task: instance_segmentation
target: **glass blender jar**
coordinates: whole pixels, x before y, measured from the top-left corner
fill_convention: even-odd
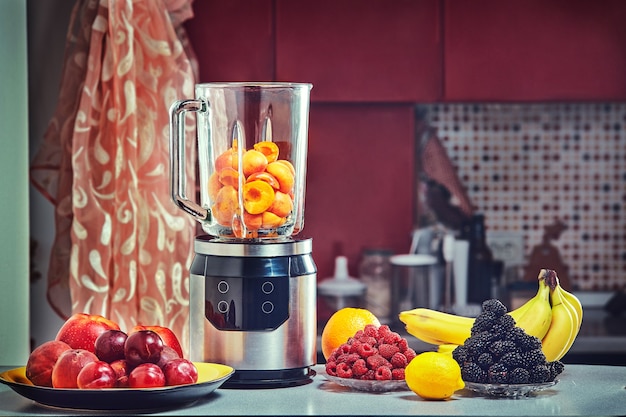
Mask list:
[[[316,268],[311,255],[311,239],[295,240],[291,237],[300,232],[303,226],[310,83],[209,83],[196,85],[196,98],[174,102],[170,110],[171,192],[174,203],[197,220],[206,234],[196,237],[195,256],[190,269],[190,360],[223,363],[233,367],[236,371],[223,386],[228,387],[280,387],[309,382],[316,359]],[[186,189],[185,138],[195,130],[198,150],[199,203],[189,197]],[[189,113],[196,116],[196,124],[188,124],[186,117]]]

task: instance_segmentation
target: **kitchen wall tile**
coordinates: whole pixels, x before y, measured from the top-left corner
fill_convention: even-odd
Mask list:
[[[626,119],[626,103],[550,103],[546,104],[452,104],[425,106],[427,120],[435,127],[477,211],[485,213],[487,232],[515,231],[523,234],[525,254],[542,241],[545,227],[560,219],[568,227],[554,243],[569,268],[569,279],[575,288],[583,290],[612,290],[626,286]]]

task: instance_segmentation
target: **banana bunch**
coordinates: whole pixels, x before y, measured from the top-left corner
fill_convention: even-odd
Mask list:
[[[513,317],[517,326],[523,329],[526,333],[542,340],[542,347],[547,360],[551,361],[559,359],[565,355],[575,340],[582,322],[582,308],[578,299],[572,294],[566,291],[560,286],[555,271],[542,269],[538,276],[539,287],[536,295],[518,308],[507,313]],[[405,325],[408,333],[427,343],[438,345],[462,345],[470,335],[475,319],[424,308],[415,309],[401,312],[398,317]]]

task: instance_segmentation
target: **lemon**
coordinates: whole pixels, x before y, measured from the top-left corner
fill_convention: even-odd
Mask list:
[[[461,371],[457,362],[448,354],[437,352],[425,352],[416,356],[407,366],[405,370],[405,377],[407,385],[411,390],[424,399],[435,400],[442,400],[451,397],[455,391],[462,389],[465,385],[461,377]]]

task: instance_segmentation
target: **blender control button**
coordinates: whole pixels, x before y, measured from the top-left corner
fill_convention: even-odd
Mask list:
[[[229,308],[229,304],[225,301],[223,300],[218,302],[217,308],[220,313],[224,313],[228,312]]]
[[[262,284],[262,290],[264,294],[269,294],[273,292],[274,290],[274,285],[272,282],[268,281],[267,281]]]
[[[274,305],[273,303],[269,301],[265,301],[262,305],[262,311],[267,314],[270,314],[274,309]]]
[[[224,281],[220,281],[217,285],[217,288],[219,292],[223,294],[227,293],[229,289],[229,285],[228,282]]]

